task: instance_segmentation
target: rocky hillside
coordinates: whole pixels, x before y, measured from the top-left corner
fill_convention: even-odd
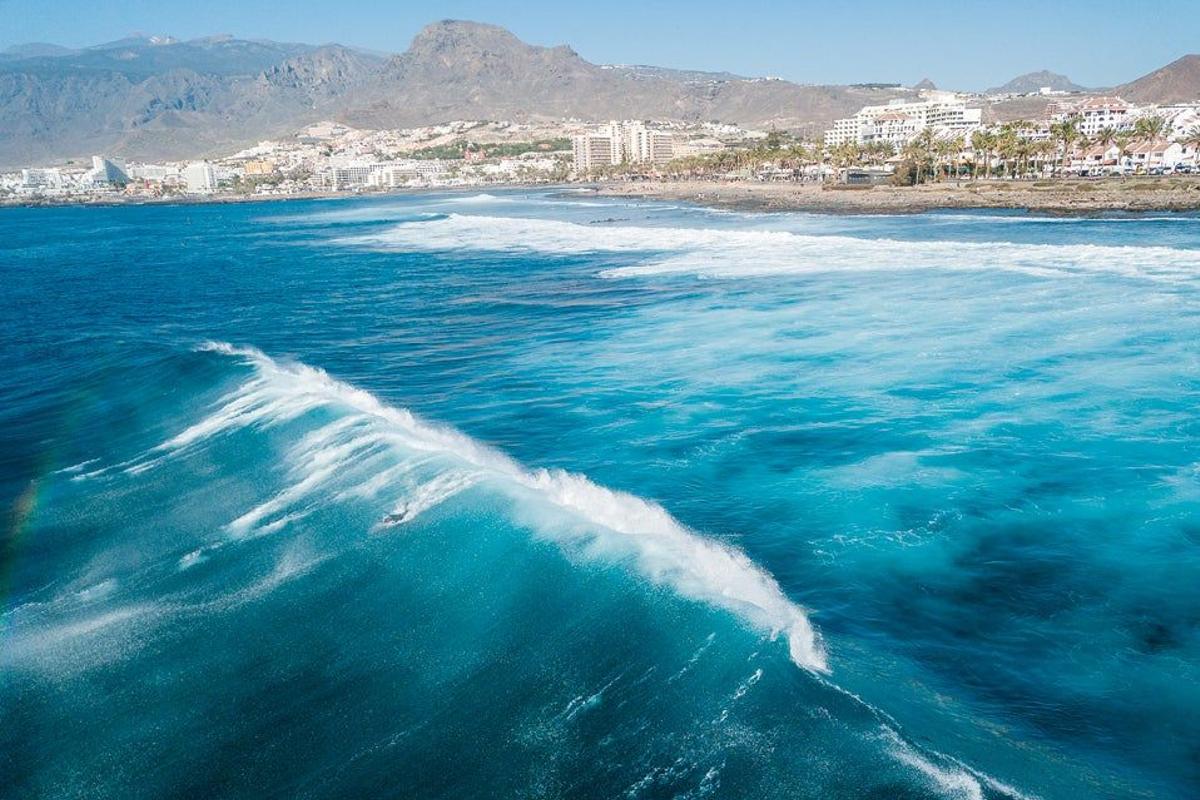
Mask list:
[[[385,58],[337,45],[318,46],[243,40],[222,36],[183,42],[161,37],[135,37],[77,51],[42,43],[10,48],[0,53],[0,168],[53,162],[103,153],[134,159],[183,158],[222,153],[260,139],[282,135],[319,119],[336,119],[359,127],[404,127],[463,119],[504,119],[542,121],[567,117],[598,121],[613,118],[647,118],[726,122],[818,132],[838,117],[895,97],[916,97],[916,90],[897,87],[800,85],[780,80],[642,66],[608,66],[589,63],[568,46],[543,47],[526,44],[503,28],[474,22],[441,21],[424,28],[402,54]],[[1189,56],[1114,91],[1138,102],[1167,102],[1200,97],[1200,56]],[[1044,72],[1020,77],[996,91],[1075,87],[1066,77]]]
[[[465,119],[547,119],[569,117],[592,120],[638,117],[713,120],[816,130],[865,104],[885,101],[906,91],[833,86],[803,86],[781,81],[650,67],[601,66],[586,61],[568,47],[539,47],[526,44],[502,28],[471,22],[443,21],[424,28],[404,53],[386,59],[337,45],[319,47],[238,40],[223,36],[183,43],[168,39],[133,38],[79,51],[42,45],[11,49],[0,56],[0,166],[35,164],[105,152],[129,158],[191,157],[216,152],[289,131],[323,117],[366,127],[398,127]]]
[[[327,57],[326,48],[216,37],[188,42],[137,37],[78,51],[55,52],[41,45],[31,57],[19,48],[0,61],[0,166],[16,166],[49,162],[103,152],[132,157],[155,157],[196,155],[284,130],[314,114],[313,99],[329,79],[320,66]],[[311,85],[303,90],[271,83],[272,79],[287,83],[276,71],[293,65]]]
[[[1131,101],[1146,103],[1170,103],[1192,101],[1200,98],[1200,54],[1193,54],[1184,56],[1160,69],[1114,89],[1113,93]]]
[[[1014,78],[1001,86],[987,90],[986,94],[994,95],[1005,94],[1022,94],[1033,93],[1044,87],[1057,91],[1077,92],[1087,90],[1071,81],[1067,76],[1046,70],[1042,70],[1021,75]]]
[[[614,67],[591,64],[567,46],[543,47],[528,45],[503,28],[471,22],[445,21],[428,26],[414,40],[408,51],[389,60],[368,87],[348,98],[344,117],[349,123],[371,126],[411,125],[457,118],[495,118],[518,119],[571,117],[596,120],[612,118],[671,118],[683,120],[717,120],[746,124],[817,129],[867,103],[886,101],[904,91],[831,86],[804,86],[777,80],[747,79],[725,73],[688,72],[644,67]]]

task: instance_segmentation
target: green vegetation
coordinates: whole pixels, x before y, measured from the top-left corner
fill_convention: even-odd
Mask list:
[[[572,149],[570,139],[566,138],[554,138],[523,142],[515,142],[484,144],[471,142],[465,139],[460,139],[447,144],[424,148],[414,151],[410,156],[417,159],[460,160],[466,158],[467,153],[482,153],[482,157],[489,158],[514,157],[531,152],[542,152],[549,153]]]
[[[221,185],[237,194],[253,194],[262,186],[272,187],[277,186],[284,180],[284,176],[276,172],[262,175],[236,175],[226,181],[222,181]]]

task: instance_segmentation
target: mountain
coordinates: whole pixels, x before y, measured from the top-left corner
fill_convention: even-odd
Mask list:
[[[319,107],[354,83],[358,75],[376,68],[383,59],[342,48],[243,40],[223,36],[180,42],[167,37],[134,37],[52,56],[40,51],[21,57],[0,60],[0,165],[12,167],[105,153],[131,158],[182,158],[218,152],[235,145],[286,133],[313,119]]]
[[[937,90],[937,86],[930,78],[926,77],[912,86],[914,91]]]
[[[527,44],[502,27],[448,19],[425,27],[402,54],[385,57],[334,44],[322,46],[243,40],[224,35],[182,42],[168,37],[136,36],[76,51],[39,45],[12,49],[0,61],[0,166],[20,166],[103,153],[134,159],[186,158],[218,153],[266,138],[286,134],[308,123],[330,118],[361,127],[403,127],[465,119],[545,120],[569,117],[597,121],[613,118],[668,118],[687,121],[720,121],[816,131],[861,107],[914,93],[897,87],[803,86],[780,80],[643,66],[593,65],[567,46],[543,47]]]
[[[1038,92],[1041,88],[1046,87],[1056,91],[1077,92],[1086,90],[1082,87],[1074,83],[1065,75],[1044,70],[1024,74],[1014,78],[1001,86],[986,90],[986,94],[992,95],[1003,94],[1028,94]]]
[[[11,60],[40,57],[55,57],[73,54],[77,51],[54,44],[38,42],[10,46],[0,51],[0,60]]]
[[[46,45],[16,47],[19,57],[2,65],[5,70],[42,68],[62,72],[77,70],[97,70],[114,72],[137,78],[144,78],[174,69],[189,69],[199,73],[223,76],[252,75],[290,58],[315,50],[315,46],[261,41],[240,40],[227,36],[217,36],[181,42],[169,37],[135,35],[127,38],[78,50],[48,51]]]
[[[176,159],[220,154],[262,139],[286,135],[311,122],[331,118],[362,128],[404,127],[466,119],[523,120],[645,118],[724,122],[818,132],[834,119],[897,97],[913,98],[934,84],[927,79],[911,89],[890,85],[814,86],[773,79],[638,65],[601,65],[588,62],[568,46],[546,47],[527,44],[502,27],[446,19],[423,28],[403,54],[381,55],[334,44],[316,45],[238,39],[227,34],[182,42],[168,36],[137,35],[80,50],[42,43],[15,46],[0,52],[0,168],[39,164],[103,153],[133,159]],[[1135,102],[1175,102],[1200,98],[1200,55],[1190,55],[1112,91]],[[1023,75],[990,92],[1004,94],[1035,92],[1042,87],[1073,91],[1080,88],[1063,75],[1043,71]],[[1025,97],[986,103],[986,119],[1043,114],[1045,99]]]
[[[1186,55],[1163,67],[1135,80],[1115,88],[1112,93],[1133,102],[1162,104],[1193,101],[1200,97],[1200,54]]]
[[[368,85],[348,98],[343,117],[348,123],[368,127],[387,127],[462,119],[548,119],[570,117],[594,120],[613,118],[670,118],[688,121],[707,120],[816,129],[867,104],[910,94],[903,91],[832,86],[803,86],[776,79],[747,79],[725,73],[710,73],[642,67],[606,66],[589,63],[568,46],[542,47],[525,43],[503,28],[472,22],[447,20],[429,25],[415,37],[408,51],[389,59]]]
[[[376,69],[383,59],[339,45],[328,45],[290,59],[263,72],[258,78],[262,83],[281,90],[291,90],[304,92],[312,98],[340,96],[359,84],[368,75]]]

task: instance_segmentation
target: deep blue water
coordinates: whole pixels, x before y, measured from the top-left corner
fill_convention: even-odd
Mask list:
[[[0,797],[290,797],[1196,798],[1200,782],[1200,219],[1184,216],[1061,219],[985,212],[886,217],[740,214],[550,192],[227,205],[0,210],[0,505]]]

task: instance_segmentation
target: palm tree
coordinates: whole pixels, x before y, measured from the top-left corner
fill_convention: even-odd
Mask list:
[[[1117,136],[1117,131],[1111,127],[1106,127],[1099,130],[1093,140],[1094,143],[1102,145],[1107,149],[1115,143]]]
[[[1013,177],[1020,149],[1020,141],[1014,129],[1010,125],[1005,125],[998,134],[996,142],[996,150],[1000,161],[1003,174],[1007,177]]]
[[[920,185],[924,173],[932,175],[935,144],[937,139],[935,132],[931,127],[925,127],[906,147],[906,156],[916,164],[915,182]]]
[[[832,165],[836,169],[843,169],[855,164],[859,163],[862,155],[862,146],[854,142],[847,141],[837,146],[830,152],[830,156]]]
[[[1185,147],[1191,147],[1193,151],[1193,162],[1195,167],[1200,167],[1200,124],[1193,127],[1183,134],[1177,137],[1176,141]]]
[[[1149,142],[1153,142],[1163,138],[1169,126],[1168,120],[1164,116],[1158,115],[1148,115],[1138,119],[1135,124],[1134,131],[1140,138]]]
[[[1031,151],[1039,173],[1044,173],[1045,163],[1048,159],[1052,159],[1055,152],[1056,148],[1053,142],[1049,140],[1041,140],[1030,143]]]
[[[953,165],[957,177],[957,167],[956,158],[963,149],[963,142],[962,137],[944,137],[937,140],[934,144],[934,148],[939,161],[945,161],[945,176],[949,177],[950,170]]]
[[[982,153],[984,157],[984,176],[990,176],[991,170],[991,159],[992,151],[997,147],[997,137],[995,133],[989,131],[977,130],[972,135],[972,145],[977,154]]]
[[[1103,148],[1100,159],[1102,165],[1104,162],[1104,156],[1116,142],[1118,135],[1117,130],[1111,127],[1106,127],[1099,130],[1093,140],[1093,143],[1099,145]]]
[[[1065,169],[1068,152],[1071,147],[1080,137],[1079,126],[1079,121],[1077,117],[1071,117],[1058,122],[1052,123],[1050,127],[1052,138],[1060,144],[1060,170]]]
[[[1131,146],[1136,138],[1131,132],[1123,131],[1118,133],[1114,140],[1114,144],[1118,147],[1119,152],[1118,157],[1118,165],[1122,167],[1121,172],[1124,173],[1124,167],[1123,160],[1129,155]]]

